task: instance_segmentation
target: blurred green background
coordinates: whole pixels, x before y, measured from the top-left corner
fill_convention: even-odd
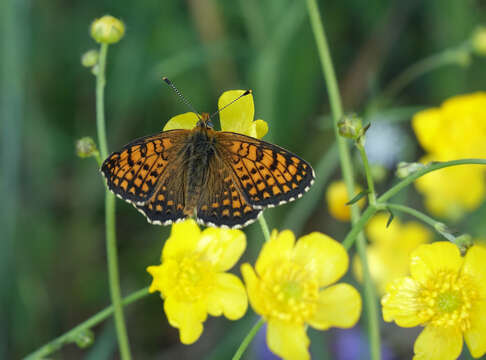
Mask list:
[[[330,119],[328,100],[304,1],[287,0],[89,1],[53,1],[1,0],[0,5],[1,77],[0,82],[1,151],[0,174],[1,193],[0,290],[0,359],[18,359],[109,305],[104,230],[104,186],[95,160],[76,158],[75,143],[79,137],[91,136],[96,140],[94,76],[79,64],[82,53],[97,46],[89,35],[89,24],[96,18],[108,13],[125,21],[126,34],[121,42],[110,47],[108,55],[106,109],[109,151],[116,150],[132,139],[160,131],[170,117],[188,110],[160,78],[168,76],[199,111],[215,111],[219,94],[228,89],[253,89],[257,117],[266,120],[271,128],[266,138],[308,159],[318,171],[319,180],[311,193],[298,202],[264,212],[271,228],[291,228],[299,234],[320,230],[341,241],[350,227],[329,217],[324,200],[324,186],[332,179],[340,178]],[[425,57],[467,41],[477,25],[486,21],[486,2],[478,0],[345,1],[319,1],[346,110],[370,114],[368,105],[405,67]],[[232,322],[223,318],[209,318],[200,341],[190,347],[179,344],[177,330],[168,325],[159,295],[151,295],[125,309],[134,359],[229,359],[256,318],[251,309],[243,320]],[[438,105],[449,96],[486,89],[486,58],[474,57],[468,66],[447,65],[415,80],[388,106],[402,109],[393,119],[379,109],[372,113],[385,121],[395,121],[406,145],[392,162],[377,190],[381,192],[392,183],[395,160],[415,161],[421,154],[410,127],[410,118],[416,108]],[[133,207],[117,199],[117,225],[121,284],[123,295],[149,285],[150,279],[144,268],[159,263],[160,252],[171,228],[150,225]],[[97,339],[89,349],[81,350],[70,344],[51,356],[56,359],[117,359],[115,330],[111,319],[93,328]],[[332,355],[333,333],[311,333],[313,353],[319,358]],[[406,339],[389,336],[383,334],[395,357],[410,358],[415,334]],[[459,232],[486,233],[483,221],[486,211],[484,205],[468,219],[456,225]],[[244,259],[254,262],[263,240],[258,224],[247,227],[248,249]],[[409,206],[422,207],[421,197],[411,188],[403,196]],[[248,350],[247,359],[262,358],[259,342]],[[378,146],[378,154],[389,150]],[[364,183],[358,169],[358,181]]]

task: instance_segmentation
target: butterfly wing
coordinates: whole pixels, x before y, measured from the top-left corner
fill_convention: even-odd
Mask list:
[[[262,140],[231,132],[217,132],[215,136],[226,165],[231,168],[248,203],[255,208],[271,207],[289,202],[301,197],[313,184],[315,176],[313,169],[305,160],[282,148]]]
[[[129,202],[142,205],[153,194],[160,179],[168,168],[168,166],[177,156],[188,136],[190,132],[189,130],[171,130],[155,135],[137,139],[124,146],[120,151],[112,153],[102,164],[101,171],[106,179],[108,188],[118,196],[123,199]]]
[[[133,204],[147,219],[150,223],[160,225],[167,225],[184,219],[188,216],[184,212],[185,198],[184,200],[185,189],[186,169],[183,165],[181,158],[176,157],[167,167],[159,179],[153,194],[142,204]]]
[[[239,187],[239,183],[235,182],[235,177],[231,170],[225,163],[221,157],[216,156],[211,159],[207,172],[207,179],[205,189],[202,193],[198,203],[196,219],[199,223],[208,226],[213,226],[233,228],[238,228],[243,227],[255,221],[261,212],[261,209],[254,209],[246,200]]]

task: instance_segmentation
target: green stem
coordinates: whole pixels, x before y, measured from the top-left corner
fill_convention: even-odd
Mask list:
[[[252,328],[243,340],[233,357],[232,360],[239,360],[245,351],[248,346],[251,342],[259,330],[262,326],[264,322],[262,318],[259,319],[259,320]]]
[[[387,205],[386,201],[390,199],[405,187],[420,177],[430,172],[438,170],[446,167],[462,165],[486,165],[486,159],[462,159],[460,160],[456,160],[445,162],[435,163],[426,165],[421,169],[410,175],[395,185],[381,196],[378,197],[376,206],[369,206],[364,212],[361,219],[355,224],[342,243],[345,248],[348,249],[352,246],[358,235],[363,229],[369,219],[379,210],[386,210]],[[446,234],[446,230],[442,235],[449,239]]]
[[[368,188],[368,197],[370,205],[375,205],[376,203],[376,194],[373,180],[371,171],[366,153],[365,149],[359,139],[357,142],[357,147],[361,156],[366,177]]]
[[[462,159],[458,160],[454,160],[445,162],[438,162],[426,164],[425,166],[404,179],[395,185],[379,197],[378,201],[383,203],[387,201],[395,195],[402,189],[420,177],[430,172],[443,168],[451,166],[460,165],[471,165],[475,164],[480,165],[486,165],[486,159]]]
[[[343,177],[350,199],[354,191],[354,178],[349,149],[344,138],[339,135],[338,128],[338,121],[342,118],[343,114],[340,95],[327,41],[316,0],[307,0],[307,6],[312,28],[316,42],[329,97],[330,104],[333,116],[333,123],[340,156]],[[360,232],[357,239],[358,243],[358,252],[363,266],[364,288],[365,304],[368,314],[368,332],[370,340],[370,344],[371,360],[377,360],[381,359],[380,348],[380,342],[378,310],[378,303],[373,283],[372,284],[366,257],[366,242],[363,233]],[[360,220],[360,211],[358,205],[354,204],[351,208],[351,218],[353,226]]]
[[[25,357],[24,360],[32,360],[44,358],[49,355],[58,350],[64,345],[68,343],[72,343],[76,337],[76,335],[93,327],[109,317],[113,314],[113,306],[109,306],[78,325],[69,331],[47,343],[37,350]],[[122,300],[122,305],[128,305],[150,294],[147,287],[130,294]]]
[[[259,221],[263,234],[265,238],[265,241],[268,241],[270,238],[270,233],[268,225],[262,213],[259,217]]]
[[[127,334],[122,305],[118,268],[118,259],[116,243],[115,210],[115,196],[106,188],[105,201],[105,211],[106,243],[107,253],[109,282],[111,298],[114,310],[114,318],[120,354],[122,360],[131,360],[130,348]],[[104,159],[108,156],[104,110],[104,90],[106,82],[105,75],[106,61],[108,48],[108,44],[101,44],[96,85],[96,113],[100,155]]]
[[[443,236],[448,240],[450,240],[451,233],[448,238],[445,234],[442,230],[447,228],[445,224],[436,220],[425,214],[413,208],[400,204],[386,203],[385,206],[390,209],[399,211],[411,215],[434,228],[437,232]]]
[[[402,90],[408,85],[418,78],[427,73],[434,70],[447,65],[458,65],[463,66],[467,61],[467,56],[470,52],[470,45],[466,44],[453,48],[447,49],[437,54],[425,58],[411,65],[391,81],[376,102],[380,105],[384,105],[395,97]]]

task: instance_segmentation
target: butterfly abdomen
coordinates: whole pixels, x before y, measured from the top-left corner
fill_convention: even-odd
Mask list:
[[[201,193],[206,186],[208,178],[208,169],[211,161],[215,154],[214,137],[204,129],[196,128],[190,138],[183,150],[184,161],[187,165],[186,181],[185,202],[186,202],[184,212],[188,215],[192,215],[198,204]]]

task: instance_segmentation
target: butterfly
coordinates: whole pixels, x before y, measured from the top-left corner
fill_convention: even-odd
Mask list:
[[[105,178],[109,189],[119,197],[135,206],[152,224],[167,225],[193,216],[200,225],[227,228],[238,228],[246,226],[256,220],[264,208],[277,206],[299,198],[307,191],[314,182],[315,174],[310,164],[296,155],[276,145],[238,133],[214,130],[208,114],[203,113],[193,130],[181,129],[170,130],[137,139],[127,144],[119,151],[113,152],[102,164],[101,171]]]

